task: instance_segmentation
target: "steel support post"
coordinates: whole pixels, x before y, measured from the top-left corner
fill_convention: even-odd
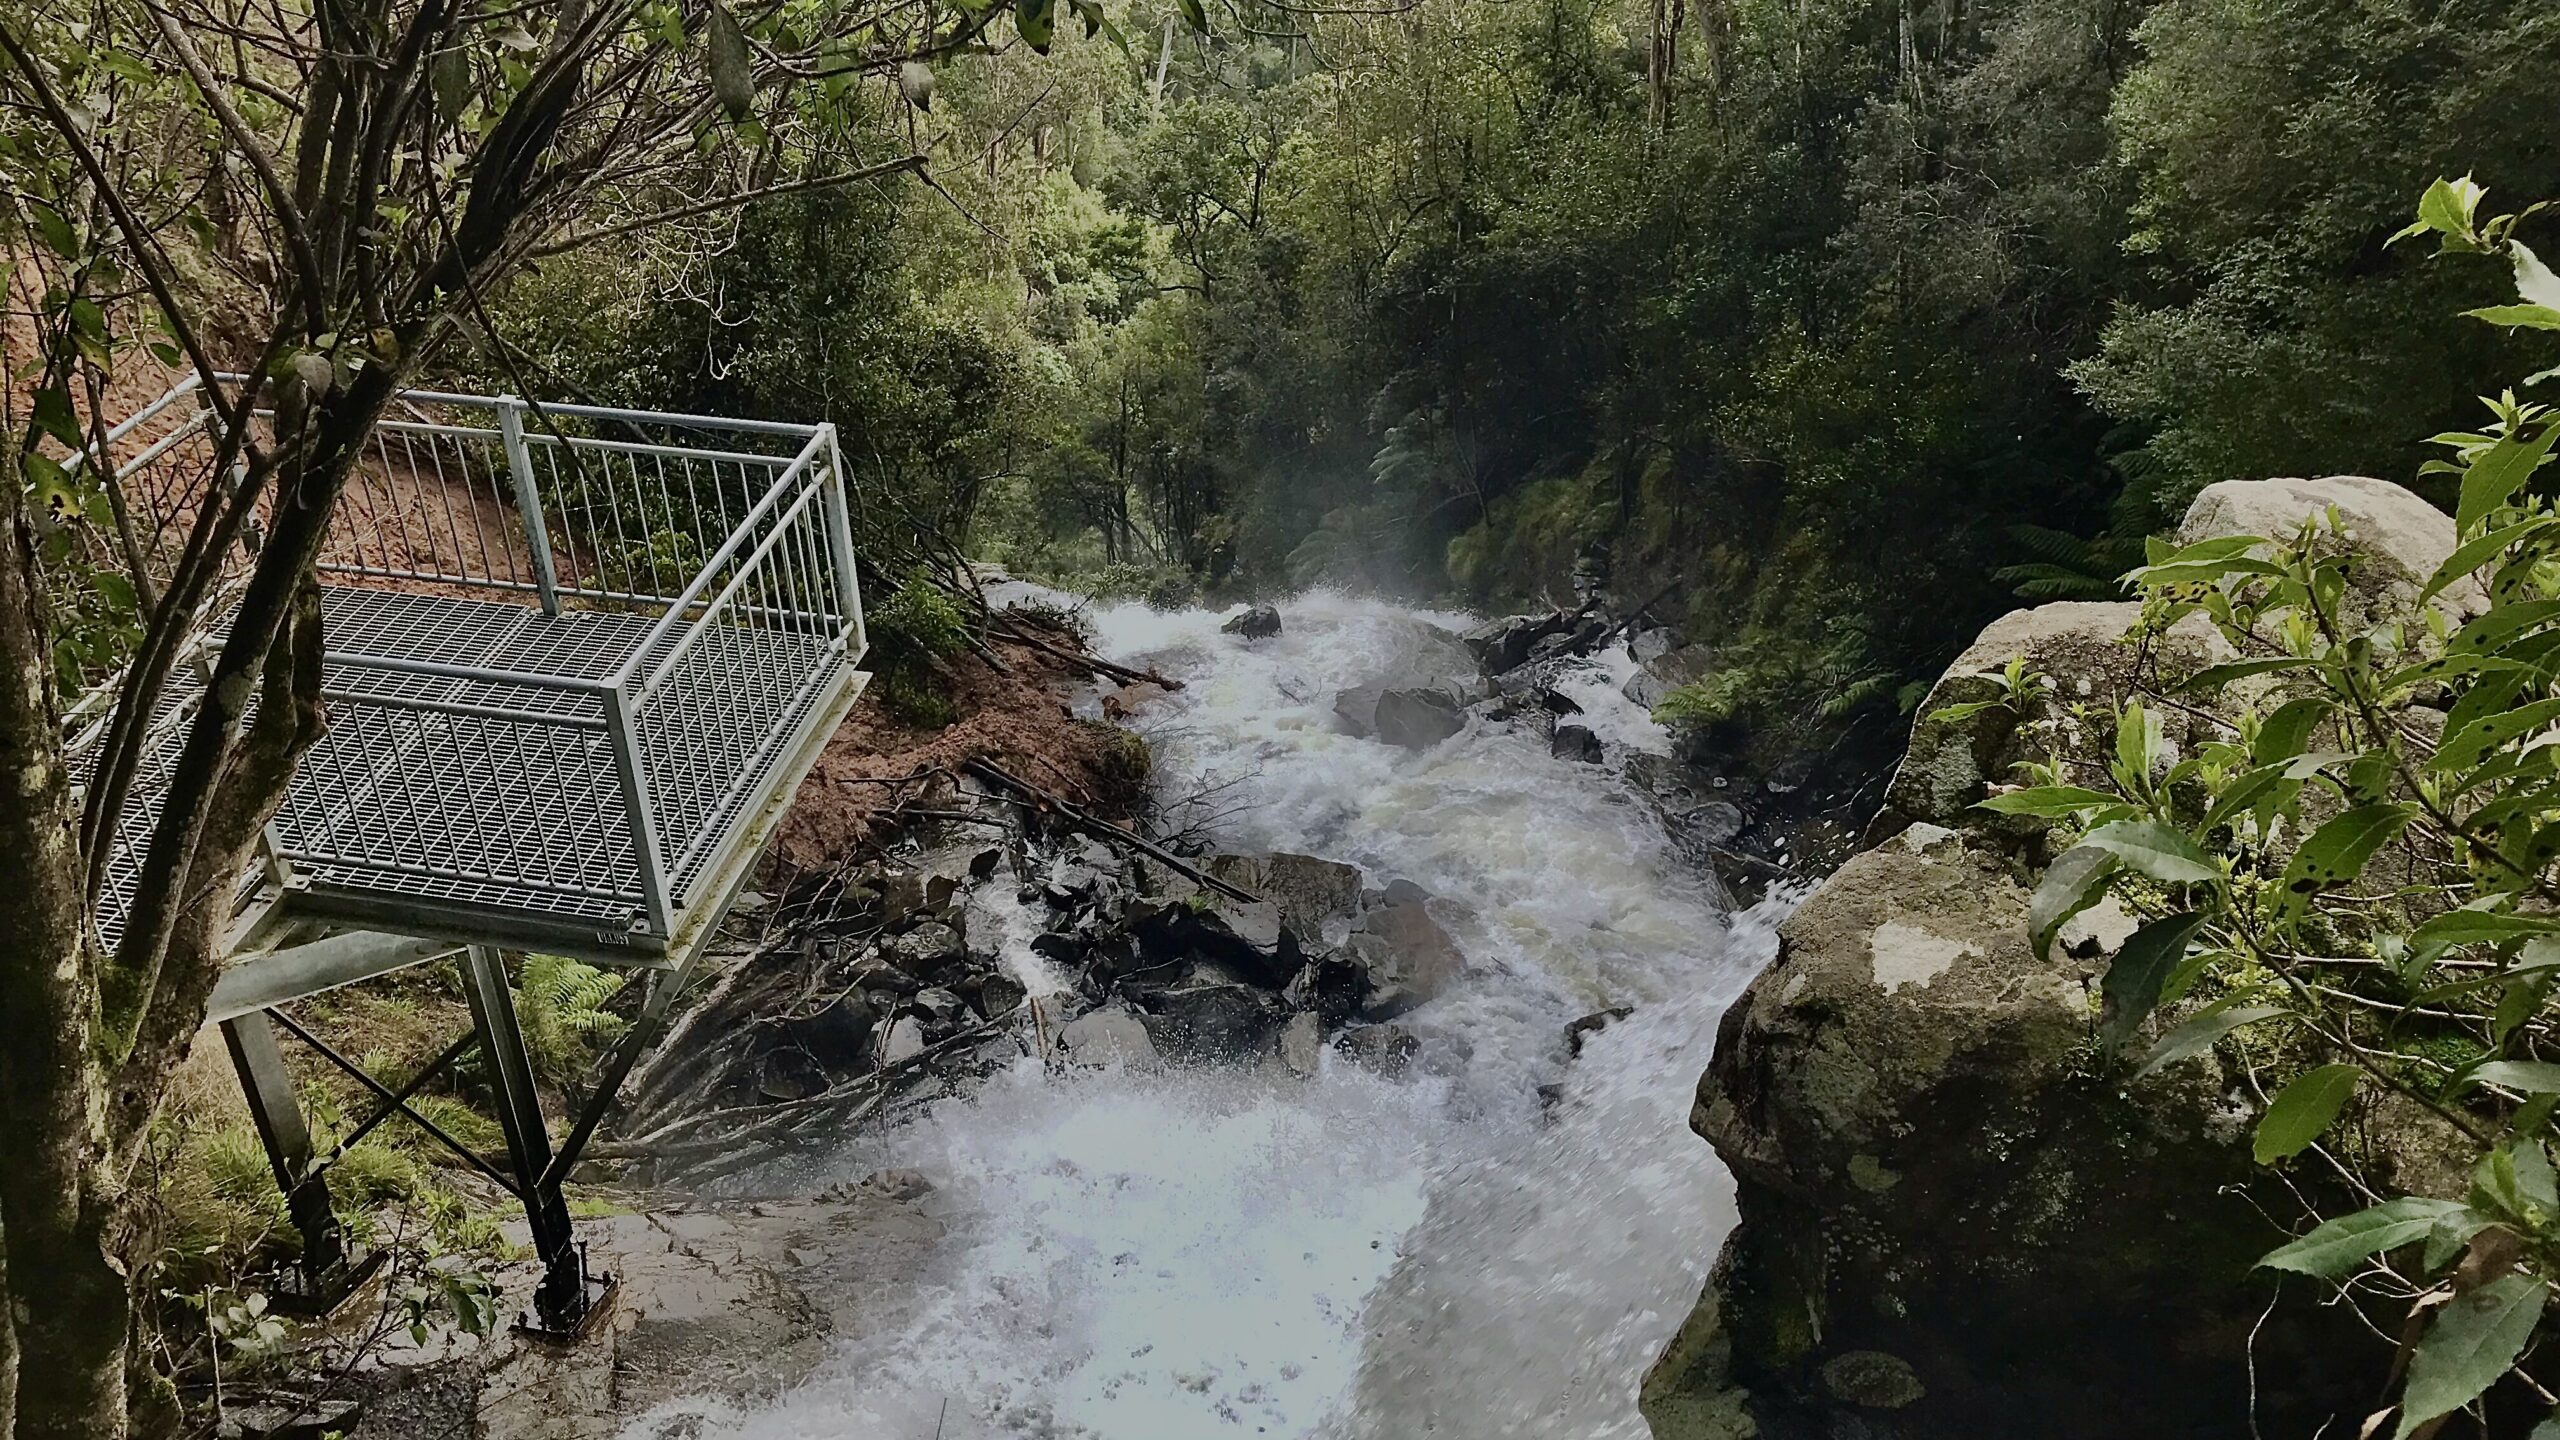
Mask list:
[[[550,1141],[500,951],[475,945],[467,950],[463,969],[469,1001],[498,1116],[544,1274],[536,1289],[533,1308],[519,1325],[534,1333],[564,1338],[578,1334],[612,1288],[610,1276],[589,1275],[552,1162]]]
[[[848,652],[857,664],[867,651],[867,635],[850,520],[850,496],[835,429],[831,421],[826,427],[824,452],[827,458],[824,500],[826,532],[843,621],[847,627]]]
[[[541,608],[546,616],[556,616],[560,610],[554,559],[547,533],[547,525],[523,429],[524,402],[513,395],[499,397],[496,406],[502,439],[526,537]]]
[[[300,1260],[289,1284],[277,1296],[284,1307],[306,1315],[327,1313],[380,1264],[379,1254],[350,1257],[344,1232],[336,1218],[324,1170],[316,1165],[311,1135],[266,1012],[260,1009],[223,1021],[221,1027],[254,1124],[302,1244]]]

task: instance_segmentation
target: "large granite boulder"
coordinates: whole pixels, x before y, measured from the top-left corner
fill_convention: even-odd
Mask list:
[[[2166,681],[2232,656],[2195,616],[2142,650],[2129,636],[2140,611],[2126,604],[2052,604],[1997,619],[1931,691],[1867,844],[1783,923],[1778,957],[1725,1016],[1692,1120],[1734,1173],[1739,1217],[1699,1308],[1645,1387],[1656,1440],[1932,1439],[2069,1432],[2098,1437],[2356,1434],[2390,1358],[2358,1319],[2305,1285],[2282,1289],[2254,1262],[2299,1226],[2307,1203],[2334,1214],[2359,1204],[2315,1165],[2277,1175],[2252,1161],[2260,1093],[2213,1051],[2137,1079],[2098,1042],[2098,985],[2131,923],[2121,912],[2090,911],[2039,961],[2024,923],[2029,892],[2059,846],[2048,822],[1975,809],[2026,758],[2101,764],[2113,747],[2108,717],[2148,664]],[[2306,516],[2338,510],[2363,620],[2400,620],[2454,543],[2450,522],[2398,487],[2341,477],[2214,486],[2196,501],[2178,538],[2293,533]],[[2386,1102],[2358,1120],[2359,1164],[2418,1194],[2460,1193],[2459,1159]],[[2267,697],[2247,681],[2162,710],[2167,751],[2187,755],[2226,718]],[[1998,672],[2016,657],[2041,681],[2015,689]],[[2457,584],[2443,602],[2458,609],[2478,601]]]
[[[2094,1061],[2095,983],[2104,961],[2034,960],[2024,925],[2027,897],[2001,857],[1941,836],[1924,855],[1899,844],[1854,857],[1782,926],[1780,955],[1727,1016],[1692,1121],[1735,1174],[1742,1217],[1717,1270],[1686,1359],[1654,1377],[1653,1392],[1668,1414],[1735,1387],[1764,1436],[1970,1437],[2044,1433],[2063,1415],[2076,1436],[2222,1435],[2247,1415],[2249,1338],[2256,1327],[2260,1415],[2300,1415],[2371,1383],[2371,1357],[2308,1305],[2260,1326],[2272,1288],[2253,1262],[2285,1237],[2270,1216],[2289,1213],[2250,1157],[2248,1116],[2210,1058],[2126,1086]],[[1659,1440],[1716,1433],[1656,1419]]]

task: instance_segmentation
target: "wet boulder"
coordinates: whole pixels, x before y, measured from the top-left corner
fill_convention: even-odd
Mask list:
[[[1567,629],[1571,620],[1561,612],[1544,615],[1515,615],[1497,619],[1464,634],[1460,639],[1486,675],[1498,675],[1519,667],[1529,659],[1532,647],[1544,638]]]
[[[1456,697],[1445,690],[1430,688],[1400,688],[1381,691],[1373,709],[1373,734],[1382,742],[1417,751],[1430,748],[1459,733],[1464,728],[1464,712]]]
[[[1287,851],[1260,855],[1220,854],[1208,857],[1202,864],[1207,873],[1277,905],[1282,924],[1292,932],[1302,950],[1333,944],[1355,923],[1363,902],[1362,872],[1355,866]]]
[[[1267,1046],[1284,1021],[1283,1007],[1268,989],[1251,983],[1223,966],[1205,962],[1169,985],[1132,995],[1144,1009],[1146,1029],[1160,1050],[1203,1059],[1236,1059],[1259,1053]]]
[[[1403,1014],[1440,995],[1465,968],[1465,957],[1445,927],[1431,914],[1428,903],[1415,891],[1400,893],[1367,913],[1336,955],[1358,968],[1363,993],[1357,1012],[1366,1020],[1387,1020]]]
[[[1275,607],[1264,604],[1251,606],[1224,622],[1221,627],[1222,632],[1253,640],[1276,637],[1282,633],[1282,618]]]
[[[1125,1006],[1109,1005],[1086,1014],[1060,1028],[1058,1044],[1075,1062],[1095,1065],[1117,1063],[1135,1066],[1153,1065],[1160,1057],[1148,1029],[1138,1016]]]
[[[1649,710],[1661,704],[1673,690],[1703,679],[1713,671],[1714,652],[1702,643],[1658,650],[1651,655],[1638,654],[1640,668],[1621,688],[1622,694],[1631,701]],[[1646,632],[1649,637],[1667,637],[1659,644],[1667,644],[1668,631]],[[1653,643],[1643,647],[1654,650]]]
[[[910,975],[930,980],[965,961],[968,951],[959,931],[947,924],[936,921],[925,923],[903,934],[891,936],[881,942],[881,956],[894,966]]]
[[[1383,1023],[1363,1026],[1343,1032],[1335,1041],[1335,1048],[1350,1062],[1375,1073],[1392,1077],[1401,1074],[1411,1066],[1420,1050],[1420,1042],[1412,1032],[1397,1024]]]
[[[857,990],[846,990],[809,1014],[790,1017],[783,1024],[790,1043],[832,1071],[855,1071],[864,1063],[878,1015]]]
[[[2096,964],[2033,954],[2026,932],[2027,893],[1998,854],[1953,843],[1920,852],[1894,845],[1855,856],[1781,925],[1779,954],[1726,1015],[1691,1120],[1734,1174],[1740,1217],[1678,1357],[1648,1388],[1648,1413],[1665,1416],[1731,1385],[1743,1389],[1765,1438],[1833,1436],[1844,1413],[1877,1438],[2041,1434],[2054,1414],[2073,1414],[2075,1433],[2112,1439],[2229,1432],[2249,1414],[2253,1343],[2262,1416],[2292,1415],[2369,1386],[2373,1364],[2314,1303],[2268,1315],[2273,1280],[2254,1263],[2287,1235],[2270,1217],[2299,1212],[2250,1155],[2249,1126],[2229,1113],[2233,1078],[2209,1055],[2137,1081],[2101,1080],[2090,1070]]]
[[[1551,753],[1557,758],[1592,764],[1601,763],[1605,757],[1602,741],[1587,727],[1574,724],[1562,724],[1557,726],[1550,743]]]
[[[927,1039],[923,1024],[915,1016],[904,1016],[891,1023],[883,1033],[876,1057],[877,1066],[885,1069],[913,1059],[925,1050]]]
[[[1683,836],[1697,843],[1710,846],[1721,846],[1737,838],[1748,826],[1748,818],[1738,806],[1725,801],[1708,801],[1685,810],[1676,817],[1675,824]]]
[[[1332,709],[1340,732],[1355,738],[1371,738],[1376,732],[1376,713],[1380,699],[1387,687],[1370,683],[1337,692]]]

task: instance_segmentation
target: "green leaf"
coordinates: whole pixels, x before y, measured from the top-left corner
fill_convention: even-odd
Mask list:
[[[2508,502],[2531,478],[2560,435],[2560,425],[2546,425],[2538,439],[2529,442],[2509,435],[2472,460],[2465,471],[2457,514],[2457,529],[2466,535],[2488,515]]]
[[[2352,881],[2376,852],[2397,835],[2409,820],[2409,808],[2396,802],[2360,806],[2340,814],[2321,826],[2296,852],[2285,871],[2280,907],[2288,914],[2299,914],[2311,897],[2323,891]]]
[[[2104,1004],[2100,1036],[2110,1049],[2123,1045],[2159,1003],[2165,984],[2185,956],[2190,940],[2207,917],[2198,911],[2155,920],[2135,932],[2125,943],[2102,978],[2101,991]]]
[[[2103,826],[2086,837],[2082,845],[2106,851],[2142,873],[2167,883],[2206,883],[2221,879],[2221,873],[2209,857],[2183,832],[2155,820],[2123,820]]]
[[[2530,305],[2547,311],[2560,306],[2560,278],[2523,242],[2510,240],[2508,246],[2519,297]]]
[[[2492,1217],[2466,1207],[2439,1218],[2427,1235],[2421,1262],[2427,1272],[2438,1271],[2448,1264],[2482,1231],[2497,1223]]]
[[[2239,1028],[2288,1013],[2280,1006],[2224,1006],[2217,1005],[2171,1031],[2145,1057],[2134,1078],[2143,1078],[2167,1066],[2203,1052],[2224,1036]]]
[[[2046,872],[2030,900],[2029,917],[2031,940],[2038,959],[2047,957],[2052,936],[2063,922],[2094,904],[2105,893],[2107,882],[2119,863],[2116,856],[2107,851],[2082,845],[2065,852]]]
[[[2313,666],[2321,662],[2305,657],[2278,657],[2227,663],[2210,667],[2197,673],[2186,682],[2184,689],[2217,689],[2234,681],[2258,675],[2295,670]]]
[[[2560,934],[2560,919],[2503,913],[2466,907],[2445,912],[2419,925],[2408,937],[2412,946],[2437,948],[2476,943],[2493,943],[2523,936]]]
[[[733,120],[744,120],[752,106],[754,85],[749,47],[742,28],[723,0],[712,0],[708,7],[706,32],[710,81],[715,97]]]
[[[37,427],[75,450],[83,448],[83,439],[68,389],[59,385],[38,391],[33,398],[32,417]]]
[[[2273,1098],[2255,1133],[2253,1152],[2258,1164],[2267,1165],[2294,1156],[2314,1142],[2331,1125],[2352,1096],[2361,1072],[2354,1065],[2341,1063],[2318,1067],[2297,1077]]]
[[[2314,729],[2333,707],[2333,701],[2317,697],[2301,697],[2287,702],[2261,722],[2252,749],[2252,762],[2263,765],[2291,758],[2304,750]]]
[[[2258,800],[2288,781],[2288,765],[2279,763],[2262,766],[2239,775],[2229,782],[2215,801],[2200,828],[2201,833],[2209,834],[2254,806]]]
[[[1052,42],[1054,29],[1054,0],[1016,0],[1014,15],[1017,30],[1023,40],[1036,52],[1046,55]]]
[[[2441,1219],[2468,1209],[2457,1202],[2421,1197],[2403,1197],[2327,1222],[2261,1258],[2257,1266],[2328,1279],[2342,1278],[2370,1257],[2422,1240]]]
[[[2459,312],[2465,317],[2500,326],[2560,331],[2560,311],[2542,305],[2512,304],[2477,308]]]
[[[2470,768],[2511,742],[2534,735],[2560,720],[2560,700],[2547,700],[2483,715],[2446,738],[2427,762],[2429,769],[2438,771]]]
[[[2438,1312],[2410,1360],[2396,1439],[2404,1440],[2424,1424],[2467,1405],[2509,1372],[2536,1330],[2548,1291],[2542,1279],[2520,1272],[2512,1272],[2456,1298]]]
[[[458,120],[467,109],[473,93],[473,78],[468,52],[457,46],[438,51],[431,65],[430,78],[438,114],[449,122]]]
[[[1974,807],[2004,814],[2027,815],[2049,818],[2065,818],[2083,810],[2119,803],[2117,797],[2102,792],[2074,786],[2046,786],[2023,789],[1992,796]]]
[[[2477,536],[2456,549],[2432,576],[2422,592],[2421,601],[2429,599],[2513,546],[2560,521],[2550,516],[2540,516]]]
[[[2468,653],[2487,653],[2501,649],[2518,634],[2560,618],[2560,601],[2541,600],[2499,606],[2466,625],[2448,641],[2448,649]]]
[[[74,260],[79,259],[79,244],[71,223],[56,209],[43,203],[30,201],[27,206],[41,239],[63,259]]]
[[[2527,1094],[2560,1094],[2560,1063],[2503,1060],[2486,1062],[2474,1068],[2463,1078],[2470,1083],[2496,1084]]]
[[[1178,0],[1178,4],[1185,21],[1197,32],[1203,35],[1210,34],[1210,25],[1201,0]]]

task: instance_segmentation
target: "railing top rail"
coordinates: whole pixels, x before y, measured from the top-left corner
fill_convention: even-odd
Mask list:
[[[394,400],[423,404],[444,404],[495,409],[510,404],[556,416],[622,423],[662,425],[701,430],[806,438],[816,435],[824,425],[756,419],[712,416],[684,412],[652,411],[545,401],[532,403],[519,397],[405,388],[395,393]],[[251,377],[227,371],[218,377],[226,383],[246,383]],[[192,388],[195,380],[191,376],[180,388]],[[178,393],[174,391],[157,404],[164,404]]]
[[[698,602],[718,571],[737,553],[754,526],[773,510],[813,462],[827,436],[822,426],[811,434],[806,444],[735,526],[720,546],[698,568],[690,584],[666,608],[644,638],[612,678],[611,683],[618,687],[628,684],[688,610]]]

